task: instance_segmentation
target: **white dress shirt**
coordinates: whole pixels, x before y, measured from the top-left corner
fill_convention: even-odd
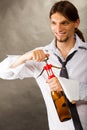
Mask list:
[[[0,63],[0,78],[9,80],[18,79],[16,78],[22,79],[28,77],[34,77],[36,80],[41,91],[46,105],[48,117],[49,126],[49,130],[75,130],[73,124],[72,119],[69,120],[64,122],[60,122],[59,118],[54,105],[50,92],[50,89],[47,83],[46,84],[47,74],[45,70],[41,76],[37,78],[37,77],[41,72],[44,66],[45,66],[45,62],[38,62],[31,60],[24,63],[13,69],[12,70],[9,66],[15,61],[18,56],[19,55],[10,55]],[[73,100],[78,100],[77,103],[77,107],[79,112],[80,118],[82,118],[81,116],[80,110],[82,110],[82,107],[85,113],[83,119],[81,119],[82,123],[84,130],[87,130],[87,126],[86,117],[87,117],[86,113],[87,108],[87,104],[84,104],[81,102],[79,100],[83,101],[87,101],[87,43],[83,43],[79,38],[80,37],[76,36],[76,41],[75,45],[70,51],[68,55],[74,51],[77,50],[76,54],[73,57],[67,64],[66,67],[69,75],[69,79],[66,79],[68,84],[68,86],[70,86],[71,89],[68,90],[68,94],[69,92],[71,93],[74,88],[75,95],[73,96]],[[56,55],[60,56],[60,57],[64,62],[64,60],[62,56],[58,50],[55,45],[55,40],[53,40],[50,44],[44,47],[41,47],[44,51],[50,54],[48,61],[48,63],[53,65],[56,66],[61,67],[61,64],[58,59]],[[60,79],[59,75],[60,71],[60,69],[54,68],[52,68],[55,75],[56,76]],[[72,81],[77,84],[73,88],[72,82]],[[66,86],[62,86],[66,89],[68,89],[69,88]],[[63,84],[65,84],[63,81],[65,80],[62,80]],[[75,89],[76,86],[76,91]],[[79,102],[79,106],[78,104]]]

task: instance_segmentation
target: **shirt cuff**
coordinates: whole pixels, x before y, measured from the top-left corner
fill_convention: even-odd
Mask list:
[[[87,84],[84,83],[80,83],[80,100],[82,100],[87,101]]]
[[[65,94],[69,101],[73,103],[74,101],[78,101],[79,99],[79,82],[75,80],[68,79],[60,77],[58,78],[63,88]]]

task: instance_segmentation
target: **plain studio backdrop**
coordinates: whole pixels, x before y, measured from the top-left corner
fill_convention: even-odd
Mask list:
[[[7,55],[22,54],[34,48],[39,46],[43,46],[49,43],[53,38],[53,36],[50,29],[49,18],[49,12],[50,8],[56,0],[0,0],[0,61],[2,61]],[[30,78],[31,79],[27,79],[19,80],[19,79],[11,81],[5,80],[0,79],[0,130],[48,130],[48,125],[46,109],[44,101],[41,93],[34,79]],[[80,28],[85,36],[86,42],[87,40],[87,0],[70,0],[77,8],[78,9],[81,21],[79,29]]]

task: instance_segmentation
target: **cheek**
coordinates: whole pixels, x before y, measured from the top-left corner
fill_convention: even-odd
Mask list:
[[[75,29],[73,27],[69,29],[69,32],[74,33],[75,31]]]
[[[75,27],[74,26],[70,26],[66,29],[70,32],[74,32],[75,31]]]
[[[56,28],[55,26],[51,26],[52,33],[53,32],[55,32]]]

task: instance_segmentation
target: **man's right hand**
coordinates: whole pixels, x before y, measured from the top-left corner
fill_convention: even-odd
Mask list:
[[[14,68],[20,65],[21,64],[25,63],[26,61],[33,60],[39,62],[45,61],[43,60],[48,57],[49,57],[49,54],[45,53],[42,49],[37,49],[39,50],[34,49],[36,50],[33,50],[22,55],[18,57],[16,61],[10,66],[10,68]]]
[[[38,50],[35,50],[31,51],[31,58],[28,60],[34,60],[38,62],[40,62],[44,61],[45,58],[49,57],[49,54],[45,53],[42,49]]]

